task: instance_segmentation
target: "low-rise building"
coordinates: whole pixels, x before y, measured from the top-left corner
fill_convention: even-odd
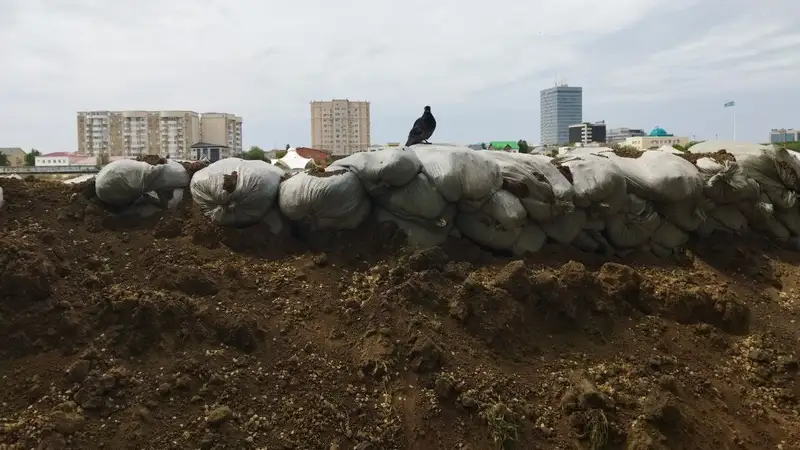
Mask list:
[[[519,151],[519,145],[517,141],[493,141],[489,143],[488,150],[497,150],[509,152],[518,153]]]
[[[800,130],[796,129],[772,129],[770,132],[770,136],[769,143],[773,144],[777,144],[791,142],[800,142]]]
[[[569,137],[569,144],[581,143],[585,145],[593,143],[605,143],[606,139],[606,125],[604,121],[594,123],[586,122],[578,124],[570,125],[568,133]]]
[[[637,137],[646,136],[647,134],[643,129],[639,129],[629,128],[621,127],[623,128],[615,128],[607,129],[606,138],[606,144],[611,145],[620,144],[630,137]]]
[[[197,160],[207,160],[211,162],[214,162],[224,158],[227,158],[231,156],[231,148],[225,145],[215,144],[204,142],[200,142],[193,144],[190,148],[190,159]]]
[[[25,160],[26,154],[22,148],[14,147],[10,147],[8,148],[0,148],[0,153],[6,156],[7,161],[7,165],[11,167],[20,167],[25,165]]]
[[[677,145],[686,146],[690,141],[689,137],[674,136],[673,134],[668,133],[662,128],[656,127],[646,136],[627,137],[620,145],[625,146],[632,147],[638,150],[656,149],[666,145],[672,146]]]

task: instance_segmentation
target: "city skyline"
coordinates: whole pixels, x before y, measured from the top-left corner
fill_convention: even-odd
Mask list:
[[[712,1],[617,0],[601,8],[587,1],[573,0],[568,4],[552,0],[529,4],[506,0],[486,4],[468,0],[459,5],[459,22],[478,23],[486,29],[513,27],[514,37],[504,33],[463,33],[463,26],[446,19],[451,13],[447,4],[427,4],[425,18],[415,17],[414,8],[358,0],[336,8],[311,0],[277,6],[246,0],[234,3],[142,0],[136,4],[72,0],[68,3],[4,2],[2,17],[0,59],[4,69],[0,75],[0,145],[55,151],[75,150],[75,111],[137,106],[163,109],[234,111],[248,122],[243,146],[310,145],[308,100],[338,98],[367,99],[371,102],[371,143],[402,141],[424,105],[432,105],[439,123],[434,140],[468,143],[490,139],[519,139],[540,142],[539,92],[561,74],[569,85],[584,87],[583,119],[605,120],[609,127],[653,128],[657,123],[675,133],[703,139],[732,138],[732,111],[721,106],[732,99],[736,102],[737,139],[755,142],[767,140],[771,128],[798,128],[796,106],[800,101],[800,64],[795,55],[800,32],[795,23],[796,2],[773,0],[767,8],[755,3],[733,0],[721,8]],[[415,25],[402,39],[391,33],[365,33],[361,27],[344,28],[331,35],[328,24],[359,15],[373,29],[391,29],[404,20]],[[303,39],[284,39],[302,28]],[[260,17],[275,18],[266,28]],[[575,10],[591,10],[593,14],[575,15]]]

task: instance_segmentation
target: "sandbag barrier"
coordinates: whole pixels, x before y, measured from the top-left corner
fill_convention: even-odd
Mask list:
[[[287,219],[317,230],[354,230],[372,216],[380,222],[393,221],[407,234],[411,246],[426,247],[442,244],[449,236],[465,237],[487,248],[510,251],[518,255],[538,252],[547,241],[572,245],[584,251],[623,254],[642,249],[664,257],[684,247],[693,233],[705,237],[721,232],[737,234],[749,229],[769,236],[775,240],[800,242],[800,211],[797,198],[800,187],[800,160],[797,154],[774,146],[708,154],[679,154],[649,150],[630,158],[606,151],[595,153],[588,149],[555,158],[539,155],[472,150],[465,147],[419,145],[355,154],[338,161],[323,170],[316,168],[290,176],[267,162],[227,158],[198,171],[188,184],[193,198],[213,223],[225,226],[244,226],[263,221],[270,223]],[[158,187],[179,189],[187,184],[175,166],[153,169],[127,163],[98,178],[98,197],[121,202]]]

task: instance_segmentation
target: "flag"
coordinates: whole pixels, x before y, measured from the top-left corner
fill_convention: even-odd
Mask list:
[[[735,102],[733,101],[729,101],[724,104],[724,108],[733,107],[735,107]]]

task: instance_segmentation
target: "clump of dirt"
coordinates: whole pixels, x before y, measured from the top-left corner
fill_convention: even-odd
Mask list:
[[[154,166],[159,165],[167,164],[167,159],[155,154],[148,154],[150,155],[139,156],[135,159],[138,161],[142,161]]]
[[[613,151],[614,154],[621,157],[631,158],[635,159],[640,157],[645,151],[638,150],[632,147],[622,147],[614,148]]]
[[[187,161],[181,162],[181,163],[188,173],[191,178],[197,171],[201,170],[209,165],[209,161],[193,161],[189,162]]]
[[[677,262],[632,257],[613,261],[552,244],[524,261],[502,257],[462,240],[451,240],[439,248],[410,249],[396,225],[370,222],[355,231],[299,233],[290,226],[277,233],[266,224],[234,229],[212,225],[186,194],[177,208],[125,226],[93,199],[94,186],[0,179],[7,203],[0,214],[0,447],[82,449],[255,448],[388,449],[437,448],[485,449],[514,448],[656,449],[787,448],[800,440],[796,323],[800,302],[797,254],[747,241],[747,251],[709,240],[690,245],[691,258]]]
[[[681,157],[694,164],[696,164],[699,159],[705,158],[709,158],[721,164],[725,162],[735,162],[736,160],[734,155],[727,152],[727,151],[723,149],[712,153],[695,153],[683,152],[676,155]]]

